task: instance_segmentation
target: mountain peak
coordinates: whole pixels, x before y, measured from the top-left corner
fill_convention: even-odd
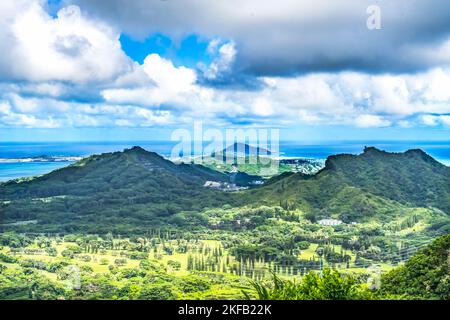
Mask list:
[[[271,151],[260,147],[238,142],[236,142],[222,150],[219,154],[233,154],[239,156],[249,156],[270,155]]]
[[[418,155],[424,157],[429,157],[429,155],[421,149],[417,148],[418,149],[410,149],[402,153],[403,152],[397,153],[393,153],[378,149],[378,148],[372,146],[368,147],[366,146],[364,149],[363,154],[377,154],[384,155],[388,154],[393,155]]]
[[[428,156],[427,152],[426,154],[422,149],[410,149],[406,151],[405,154],[415,154],[423,156]]]
[[[146,153],[149,151],[147,151],[141,147],[139,146],[134,146],[132,147],[124,150],[124,153]]]
[[[163,157],[156,153],[151,151],[146,150],[143,148],[139,146],[134,146],[128,149],[124,149],[122,153],[125,154],[133,155],[141,157],[145,157],[147,159],[155,159],[162,160],[166,161]]]
[[[340,154],[329,156],[326,161],[325,166],[326,169],[332,170],[340,168],[341,169],[352,167],[356,167],[364,163],[373,166],[378,162],[387,166],[397,167],[401,161],[406,161],[401,165],[419,166],[428,164],[442,168],[445,167],[422,150],[420,149],[412,149],[405,152],[389,152],[370,146],[372,147],[365,147],[363,153],[358,155],[350,154]]]
[[[364,153],[385,153],[385,151],[383,151],[375,147],[371,146],[365,146],[363,152]]]
[[[385,158],[394,156],[395,157],[416,157],[425,161],[430,162],[438,162],[434,159],[421,149],[410,149],[404,152],[395,153],[385,151],[378,149],[375,147],[365,147],[362,155],[377,156],[381,156]]]

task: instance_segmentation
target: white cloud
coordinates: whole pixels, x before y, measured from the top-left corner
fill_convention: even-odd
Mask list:
[[[135,104],[148,108],[156,108],[163,106],[189,117],[195,117],[216,119],[220,118],[232,121],[231,117],[244,117],[256,120],[263,118],[272,118],[273,123],[289,123],[293,125],[302,123],[315,124],[344,124],[362,127],[383,127],[394,125],[409,127],[415,123],[408,118],[431,113],[443,113],[450,112],[450,99],[445,96],[446,92],[441,87],[441,79],[450,76],[450,70],[440,68],[412,75],[374,75],[352,72],[311,74],[291,77],[264,77],[258,79],[264,84],[261,90],[230,89],[218,87],[206,87],[196,82],[195,70],[182,67],[176,67],[168,60],[153,54],[146,58],[142,67],[149,79],[148,85],[134,88],[119,88],[107,89],[102,92],[103,96],[108,103]]]
[[[118,39],[120,34],[105,24],[91,20],[83,15],[77,6],[69,6],[60,10],[56,18],[52,18],[41,6],[40,1],[34,0],[26,2],[22,1],[4,0],[1,5],[10,9],[3,11],[1,15],[4,22],[0,24],[1,35],[0,40],[4,40],[7,46],[0,56],[0,68],[4,71],[3,76],[10,79],[36,81],[44,81],[55,80],[75,82],[98,82],[111,81],[121,74],[128,72],[132,69],[133,65],[131,61],[122,51]]]
[[[165,125],[173,123],[173,121],[170,112],[165,111],[157,113],[151,110],[150,110],[139,108],[135,109],[135,115],[140,119],[144,119],[144,121],[139,125],[143,126],[148,125],[154,126],[152,125]]]
[[[66,87],[58,83],[50,83],[42,82],[40,83],[34,83],[26,84],[22,86],[21,91],[37,95],[48,96],[53,97],[57,97],[67,93]]]
[[[421,118],[422,121],[425,125],[430,126],[434,126],[438,125],[438,117],[437,117],[433,115],[423,115]]]
[[[446,126],[450,126],[450,116],[448,115],[442,115],[444,116],[440,116],[440,119],[442,123]]]
[[[423,115],[421,118],[423,124],[427,125],[428,126],[437,126],[439,125],[450,126],[450,115],[437,115],[439,116],[433,115]]]
[[[429,71],[424,79],[418,78],[416,81],[418,82],[417,86],[423,90],[423,98],[427,101],[439,102],[448,103],[450,100],[450,73],[448,69],[444,71],[442,68],[440,68]]]
[[[11,107],[9,103],[5,101],[0,101],[0,114],[4,115],[8,115],[11,111]]]
[[[318,124],[324,121],[321,117],[313,112],[305,110],[299,110],[298,112],[298,116],[299,120],[301,123],[310,124]]]
[[[255,115],[260,116],[268,116],[273,115],[274,111],[272,107],[272,101],[271,101],[265,97],[257,97],[251,107],[252,107],[252,111]]]
[[[223,41],[218,38],[210,41],[207,51],[214,57],[211,63],[202,70],[179,66],[155,53],[150,53],[141,64],[131,61],[120,48],[119,31],[86,15],[75,5],[60,10],[56,19],[48,15],[37,0],[14,2],[9,0],[1,2],[0,39],[0,74],[5,78],[0,84],[0,125],[21,127],[108,126],[137,126],[173,125],[198,119],[222,125],[239,122],[262,123],[270,125],[334,124],[351,125],[363,128],[392,126],[409,127],[416,125],[435,126],[450,126],[450,69],[444,66],[417,73],[393,74],[373,74],[362,72],[325,72],[283,76],[257,76],[253,79],[262,85],[257,89],[218,87],[211,84],[232,72],[241,48],[233,41]],[[276,58],[271,58],[270,63],[277,63]],[[314,10],[311,15],[322,15]],[[276,10],[281,16],[285,11]],[[212,82],[204,84],[205,78]],[[274,12],[266,12],[270,17]]]
[[[278,0],[275,5],[273,1],[257,0],[229,0],[225,1],[195,0],[172,1],[126,0],[66,0],[80,5],[84,10],[117,26],[127,33],[143,39],[150,34],[161,32],[178,39],[188,33],[197,34],[211,38],[230,39],[234,41],[239,49],[239,56],[235,63],[242,68],[260,76],[279,75],[289,75],[293,72],[358,70],[363,72],[367,70],[378,72],[410,72],[449,64],[450,4],[448,0],[392,0],[386,1],[364,0]],[[368,5],[380,5],[382,20],[382,30],[368,30],[366,25]]]
[[[62,113],[66,112],[70,110],[72,104],[62,101],[50,98],[41,98],[31,97],[25,98],[17,94],[13,93],[5,95],[5,96],[14,108],[14,110],[21,113],[32,114],[58,113]]]
[[[12,107],[9,102],[5,101],[0,101],[0,126],[20,127],[31,128],[39,127],[40,128],[55,128],[60,127],[60,124],[51,117],[45,118],[47,119],[42,119],[33,115],[23,114],[14,112]]]
[[[224,44],[218,48],[217,38],[216,40],[212,40],[207,49],[209,53],[217,56],[211,63],[204,72],[204,77],[210,80],[213,80],[222,76],[230,72],[235,59],[237,53],[234,42],[229,42]]]
[[[397,123],[398,126],[402,128],[410,128],[414,126],[414,123],[412,121],[406,120],[399,120]]]
[[[147,106],[158,106],[163,103],[170,102],[175,102],[179,100],[183,100],[183,95],[190,95],[192,91],[196,90],[195,81],[196,83],[196,74],[194,70],[184,67],[175,67],[171,61],[162,58],[156,54],[150,54],[145,59],[142,68],[148,78],[147,86],[128,89],[122,88],[107,89],[101,92],[103,96],[108,102],[119,103],[132,103]]]
[[[217,52],[217,48],[218,48],[221,42],[221,40],[217,38],[216,38],[212,40],[208,43],[207,52],[211,55],[215,54]]]
[[[362,114],[364,115],[359,115],[355,120],[356,125],[359,127],[365,128],[376,127],[386,127],[391,125],[391,122],[387,120],[380,116],[376,115]]]
[[[170,111],[154,111],[139,107],[127,105],[98,104],[74,103],[61,101],[49,98],[26,98],[14,95],[8,95],[9,100],[0,100],[0,126],[33,128],[31,127],[42,128],[83,127],[94,127],[103,126],[107,127],[116,126],[143,127],[166,125],[177,123]]]
[[[177,68],[169,60],[161,58],[158,54],[149,54],[144,61],[143,68],[149,78],[157,84],[160,89],[177,92],[183,92],[188,91],[196,80],[196,73],[190,69],[182,66]]]

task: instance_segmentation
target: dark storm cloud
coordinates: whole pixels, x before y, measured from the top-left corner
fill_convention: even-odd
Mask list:
[[[167,34],[177,39],[187,34],[196,33],[213,38],[218,37],[235,41],[237,52],[235,68],[254,75],[285,75],[319,71],[357,70],[374,73],[381,72],[413,72],[450,63],[450,4],[447,0],[340,0],[332,1],[318,0],[312,1],[296,0],[262,1],[250,0],[246,1],[176,0],[67,0],[66,2],[78,4],[84,12],[113,24],[119,29],[139,39],[156,32]],[[368,30],[365,23],[369,15],[366,11],[369,5],[377,5],[381,8],[382,30]]]

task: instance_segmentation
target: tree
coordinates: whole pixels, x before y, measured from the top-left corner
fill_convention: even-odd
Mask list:
[[[407,296],[408,298],[427,299],[435,299],[450,300],[450,270],[449,263],[450,241],[450,234],[437,239],[431,244],[420,250],[403,265],[394,269],[382,276],[380,294],[385,295],[394,295]]]
[[[349,275],[344,275],[335,270],[331,270],[325,267],[322,278],[318,273],[312,271],[304,276],[301,281],[281,280],[274,272],[272,275],[272,282],[268,285],[258,281],[250,281],[253,292],[243,292],[249,300],[255,295],[257,299],[270,300],[342,300],[369,299],[371,295],[366,288],[358,284],[355,278]]]
[[[139,296],[139,299],[144,300],[173,300],[177,298],[177,295],[172,285],[168,284],[158,284],[156,285],[151,285],[143,287]]]

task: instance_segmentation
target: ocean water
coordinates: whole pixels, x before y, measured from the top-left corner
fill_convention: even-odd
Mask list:
[[[178,142],[168,141],[130,141],[126,142],[87,142],[53,143],[49,142],[41,143],[0,143],[0,159],[36,157],[45,155],[52,156],[87,156],[101,153],[118,151],[135,146],[140,146],[147,150],[156,152],[164,156],[170,156],[172,148]],[[306,143],[286,141],[279,144],[280,155],[287,157],[300,157],[320,159],[324,159],[330,155],[344,153],[357,154],[362,152],[365,146],[373,146],[391,152],[403,152],[409,149],[420,148],[442,163],[450,166],[450,142],[427,142],[401,141],[388,142],[382,141],[360,142],[336,142]],[[40,175],[71,164],[71,162],[16,162],[4,163],[0,162],[0,182],[18,178]]]
[[[28,162],[24,163],[15,162],[11,163],[0,163],[0,181],[5,181],[18,178],[35,176],[44,174],[65,166],[69,165],[73,162]]]
[[[301,144],[294,142],[284,142],[280,143],[280,151],[283,155],[297,157],[303,157],[318,158],[322,159],[334,154],[339,154],[343,153],[356,154],[363,152],[365,146],[366,147],[372,146],[385,151],[392,152],[404,152],[410,149],[421,149],[426,152],[437,160],[450,165],[450,141],[446,142],[399,142],[395,141],[393,142],[344,142],[317,144]]]

